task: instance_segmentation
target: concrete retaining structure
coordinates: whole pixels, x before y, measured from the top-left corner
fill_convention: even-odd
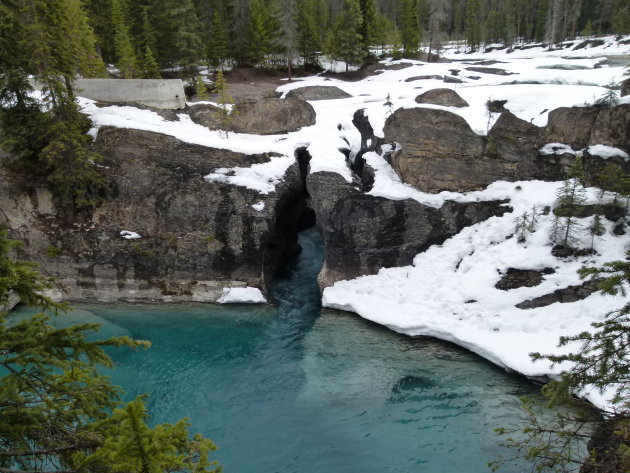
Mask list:
[[[183,82],[179,79],[77,79],[75,83],[75,91],[78,96],[105,102],[139,104],[160,109],[181,109],[185,107],[186,99],[183,86]]]

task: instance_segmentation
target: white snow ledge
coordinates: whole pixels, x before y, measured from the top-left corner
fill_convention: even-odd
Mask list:
[[[267,301],[258,288],[246,287],[242,287],[240,288],[223,288],[223,294],[217,301],[218,303],[223,304],[237,303],[248,304],[253,304],[266,303]]]

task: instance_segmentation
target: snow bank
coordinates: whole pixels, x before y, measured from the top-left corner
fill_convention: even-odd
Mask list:
[[[557,343],[560,336],[574,334],[589,329],[591,323],[603,320],[606,313],[621,306],[624,300],[597,293],[582,301],[562,304],[558,303],[536,309],[524,310],[514,307],[519,303],[571,285],[582,284],[576,272],[583,265],[596,266],[608,261],[624,258],[627,239],[612,234],[612,222],[606,222],[607,234],[595,239],[594,246],[599,254],[573,259],[560,259],[552,256],[549,236],[553,216],[539,214],[544,206],[553,203],[560,183],[532,181],[516,183],[497,182],[481,193],[509,199],[514,212],[469,227],[447,241],[416,256],[412,266],[379,270],[379,274],[339,282],[323,291],[323,306],[355,312],[365,318],[410,336],[431,336],[456,343],[503,367],[534,377],[555,375],[567,365],[552,368],[545,361],[531,362],[530,352],[558,353]],[[545,276],[540,286],[501,291],[494,286],[509,267],[539,270],[550,267],[556,272]],[[538,215],[537,229],[521,245],[514,236],[514,218],[535,209]],[[593,402],[602,407],[604,401],[595,391],[584,393]],[[597,189],[589,189],[589,199],[594,202],[598,194]],[[590,246],[590,237],[584,236],[583,246]],[[590,222],[589,218],[581,221],[585,228]],[[561,351],[577,350],[575,345]]]

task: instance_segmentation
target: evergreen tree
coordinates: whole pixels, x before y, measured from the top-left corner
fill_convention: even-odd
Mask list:
[[[411,57],[417,55],[418,50],[421,37],[420,32],[418,18],[418,10],[416,0],[400,0],[400,22],[399,26],[404,56]]]
[[[160,71],[157,62],[154,57],[153,53],[150,47],[146,45],[144,52],[140,60],[140,72],[141,78],[146,79],[160,79],[161,77]]]
[[[183,68],[193,65],[203,57],[204,45],[201,34],[201,24],[198,18],[196,10],[191,0],[154,0],[153,13],[155,28],[157,55],[158,64],[162,67],[179,67]]]
[[[16,159],[17,168],[47,179],[58,205],[69,212],[88,208],[99,202],[104,184],[93,162],[94,156],[83,147],[86,143],[84,120],[78,112],[73,87],[73,79],[79,71],[88,71],[92,66],[91,54],[80,49],[93,47],[93,43],[81,43],[76,37],[89,38],[84,35],[88,23],[79,17],[86,14],[74,0],[62,0],[54,2],[35,0],[26,4],[19,2],[5,2],[1,8],[7,28],[0,29],[0,46],[4,51],[0,60],[5,67],[0,82],[3,101],[0,118],[3,128],[2,144]],[[31,86],[28,80],[30,74],[42,85],[43,102],[47,105],[45,110],[40,110],[39,105],[28,96]],[[13,46],[12,54],[7,48]]]
[[[224,62],[228,57],[228,48],[226,35],[221,15],[218,9],[215,9],[212,19],[212,27],[210,35],[209,52],[208,56],[211,64],[215,69],[223,66]]]
[[[80,0],[67,0],[68,9],[68,13],[64,20],[68,22],[67,29],[70,34],[70,40],[76,43],[70,48],[81,56],[77,58],[77,64],[76,71],[81,75],[88,78],[101,77],[107,77],[107,71],[102,59],[96,50],[96,39],[93,30],[89,25],[87,15]]]
[[[369,46],[376,44],[377,32],[378,28],[377,23],[378,18],[375,0],[360,0],[360,6],[362,18],[361,29],[362,42],[366,48],[366,56],[369,52]]]
[[[148,343],[120,337],[94,342],[86,340],[98,330],[98,324],[84,323],[59,329],[50,324],[50,317],[40,312],[24,320],[11,320],[6,311],[0,311],[0,362],[3,372],[0,382],[0,469],[5,472],[56,471],[96,473],[106,471],[128,471],[165,473],[175,471],[218,473],[220,469],[207,455],[216,448],[210,441],[199,436],[188,438],[188,422],[181,421],[174,425],[165,424],[150,428],[146,425],[147,410],[139,399],[119,409],[120,389],[110,384],[109,379],[98,373],[100,367],[111,368],[114,364],[103,348],[114,346],[147,347]],[[32,264],[13,259],[11,253],[19,243],[8,239],[6,232],[0,232],[0,308],[5,306],[11,294],[16,294],[23,304],[57,312],[66,310],[67,306],[56,303],[42,295],[42,291],[52,287],[52,282],[36,272]]]
[[[572,246],[577,243],[577,234],[580,230],[580,226],[575,217],[586,200],[586,192],[583,186],[584,175],[584,171],[582,158],[578,156],[568,171],[568,179],[564,181],[562,187],[557,191],[558,198],[556,207],[554,213],[558,219],[558,223],[557,232],[551,237],[555,243],[560,243],[566,246]]]
[[[263,62],[272,49],[272,43],[273,33],[270,29],[271,21],[268,10],[262,0],[252,0],[250,7],[250,18],[248,30],[248,46],[249,58],[252,64],[258,64]]]
[[[480,7],[479,0],[468,0],[466,10],[466,39],[470,50],[473,51],[477,50],[480,45],[480,37],[479,14]]]
[[[116,59],[115,64],[120,71],[123,78],[128,79],[133,78],[137,72],[137,61],[132,44],[126,17],[120,0],[112,0],[112,10],[111,15],[112,21],[112,25],[114,32],[114,51]]]
[[[314,0],[297,0],[296,9],[296,18],[298,37],[298,49],[306,64],[318,65],[318,52],[321,48],[320,38],[317,30],[317,26],[315,14],[315,5]]]
[[[536,41],[541,42],[545,40],[545,36],[547,19],[547,14],[549,7],[548,0],[538,0],[538,5],[536,17],[536,22],[535,37]]]
[[[594,240],[596,236],[601,236],[605,234],[605,228],[601,220],[601,217],[599,213],[596,213],[593,218],[592,222],[588,229],[591,236],[591,251],[594,251]]]
[[[613,15],[612,24],[613,31],[618,34],[630,34],[630,6],[626,0],[617,0],[614,11]]]
[[[601,197],[603,197],[606,191],[613,192],[613,203],[616,204],[618,198],[624,191],[624,180],[625,174],[619,165],[612,163],[608,163],[604,168],[597,176],[600,186],[602,190]]]
[[[202,100],[208,98],[206,83],[204,81],[201,75],[197,75],[195,79],[195,95],[198,97],[196,98]]]
[[[338,18],[334,33],[336,57],[346,62],[346,72],[350,64],[360,64],[365,57],[365,46],[362,41],[361,29],[362,25],[362,17],[358,0],[344,0],[342,11]]]
[[[613,472],[626,472],[630,466],[628,455],[630,448],[630,363],[630,303],[626,303],[621,308],[606,315],[604,321],[591,324],[593,331],[585,331],[577,335],[560,337],[559,347],[573,347],[578,344],[579,350],[560,355],[532,353],[533,360],[549,360],[552,365],[570,363],[571,368],[563,372],[559,380],[551,381],[542,389],[551,406],[570,405],[575,409],[558,411],[554,418],[544,417],[535,409],[533,400],[525,399],[524,405],[526,416],[520,435],[514,436],[515,431],[497,429],[498,433],[507,437],[504,445],[515,448],[519,455],[532,462],[536,472],[553,471],[562,472],[577,471],[582,467],[584,471]],[[582,393],[586,389],[593,389],[609,398],[612,409],[604,412],[614,424],[613,434],[616,438],[605,438],[603,443],[611,446],[608,452],[594,450],[589,452],[584,447],[584,442],[602,421],[600,416],[596,416],[585,402],[575,399],[573,395]],[[630,281],[630,262],[626,260],[606,263],[601,267],[584,267],[579,270],[580,277],[601,280],[599,286],[603,294],[627,296],[626,290]],[[500,459],[491,464],[494,470],[510,460]]]

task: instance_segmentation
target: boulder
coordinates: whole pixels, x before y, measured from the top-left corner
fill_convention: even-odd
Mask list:
[[[216,130],[221,129],[221,124],[219,118],[220,109],[214,105],[208,104],[200,104],[198,105],[187,106],[187,112],[193,122],[206,127],[212,130]]]
[[[575,302],[586,298],[595,292],[600,290],[599,284],[602,280],[589,280],[580,285],[573,285],[536,298],[524,301],[516,305],[517,308],[522,309],[531,309],[543,307],[559,302],[562,303],[566,303]]]
[[[168,136],[144,131],[103,127],[99,133],[93,148],[105,156],[103,172],[111,184],[111,192],[106,202],[91,214],[69,222],[58,215],[47,190],[35,187],[25,189],[15,185],[4,174],[0,179],[0,220],[11,229],[11,237],[25,241],[22,258],[36,262],[44,273],[55,277],[66,298],[75,301],[104,302],[217,301],[224,287],[257,287],[264,291],[278,267],[297,250],[295,232],[291,227],[305,206],[303,187],[297,165],[290,166],[275,193],[262,195],[252,190],[228,184],[208,182],[203,177],[218,167],[243,166],[269,161],[271,154],[248,155],[184,143]],[[140,238],[126,239],[121,231],[136,232]],[[264,202],[264,209],[251,207]]]
[[[508,268],[506,272],[495,286],[498,289],[506,291],[509,290],[524,287],[535,287],[542,283],[545,274],[552,274],[556,271],[551,268],[546,268],[543,270],[532,270],[513,268]]]
[[[388,117],[384,129],[385,143],[395,142],[399,144],[396,150],[389,158],[395,170],[404,182],[426,192],[438,192],[444,190],[466,191],[483,187],[497,178],[498,174],[493,163],[483,161],[484,139],[472,131],[467,123],[462,117],[447,111],[422,108],[400,109]]]
[[[327,287],[339,280],[354,278],[361,275],[373,274],[383,267],[403,266],[411,264],[416,254],[425,250],[433,244],[439,244],[462,229],[496,215],[501,215],[511,209],[496,201],[468,203],[447,202],[442,208],[438,209],[421,204],[413,200],[396,201],[365,194],[356,188],[356,183],[348,183],[338,174],[327,172],[318,172],[307,176],[307,188],[317,219],[317,225],[326,243],[326,256],[318,280],[321,287]]]
[[[308,101],[313,101],[337,99],[349,98],[353,96],[339,88],[334,86],[308,86],[294,89],[287,93],[286,98],[297,98]]]
[[[445,106],[462,107],[466,107],[470,105],[454,91],[452,89],[444,88],[439,88],[430,90],[416,97],[415,101],[422,104],[425,103]]]
[[[231,129],[233,132],[264,135],[285,133],[299,130],[303,127],[315,124],[315,111],[311,105],[304,100],[297,98],[282,99],[274,98],[268,98],[252,102],[247,102],[239,104],[234,107]]]

